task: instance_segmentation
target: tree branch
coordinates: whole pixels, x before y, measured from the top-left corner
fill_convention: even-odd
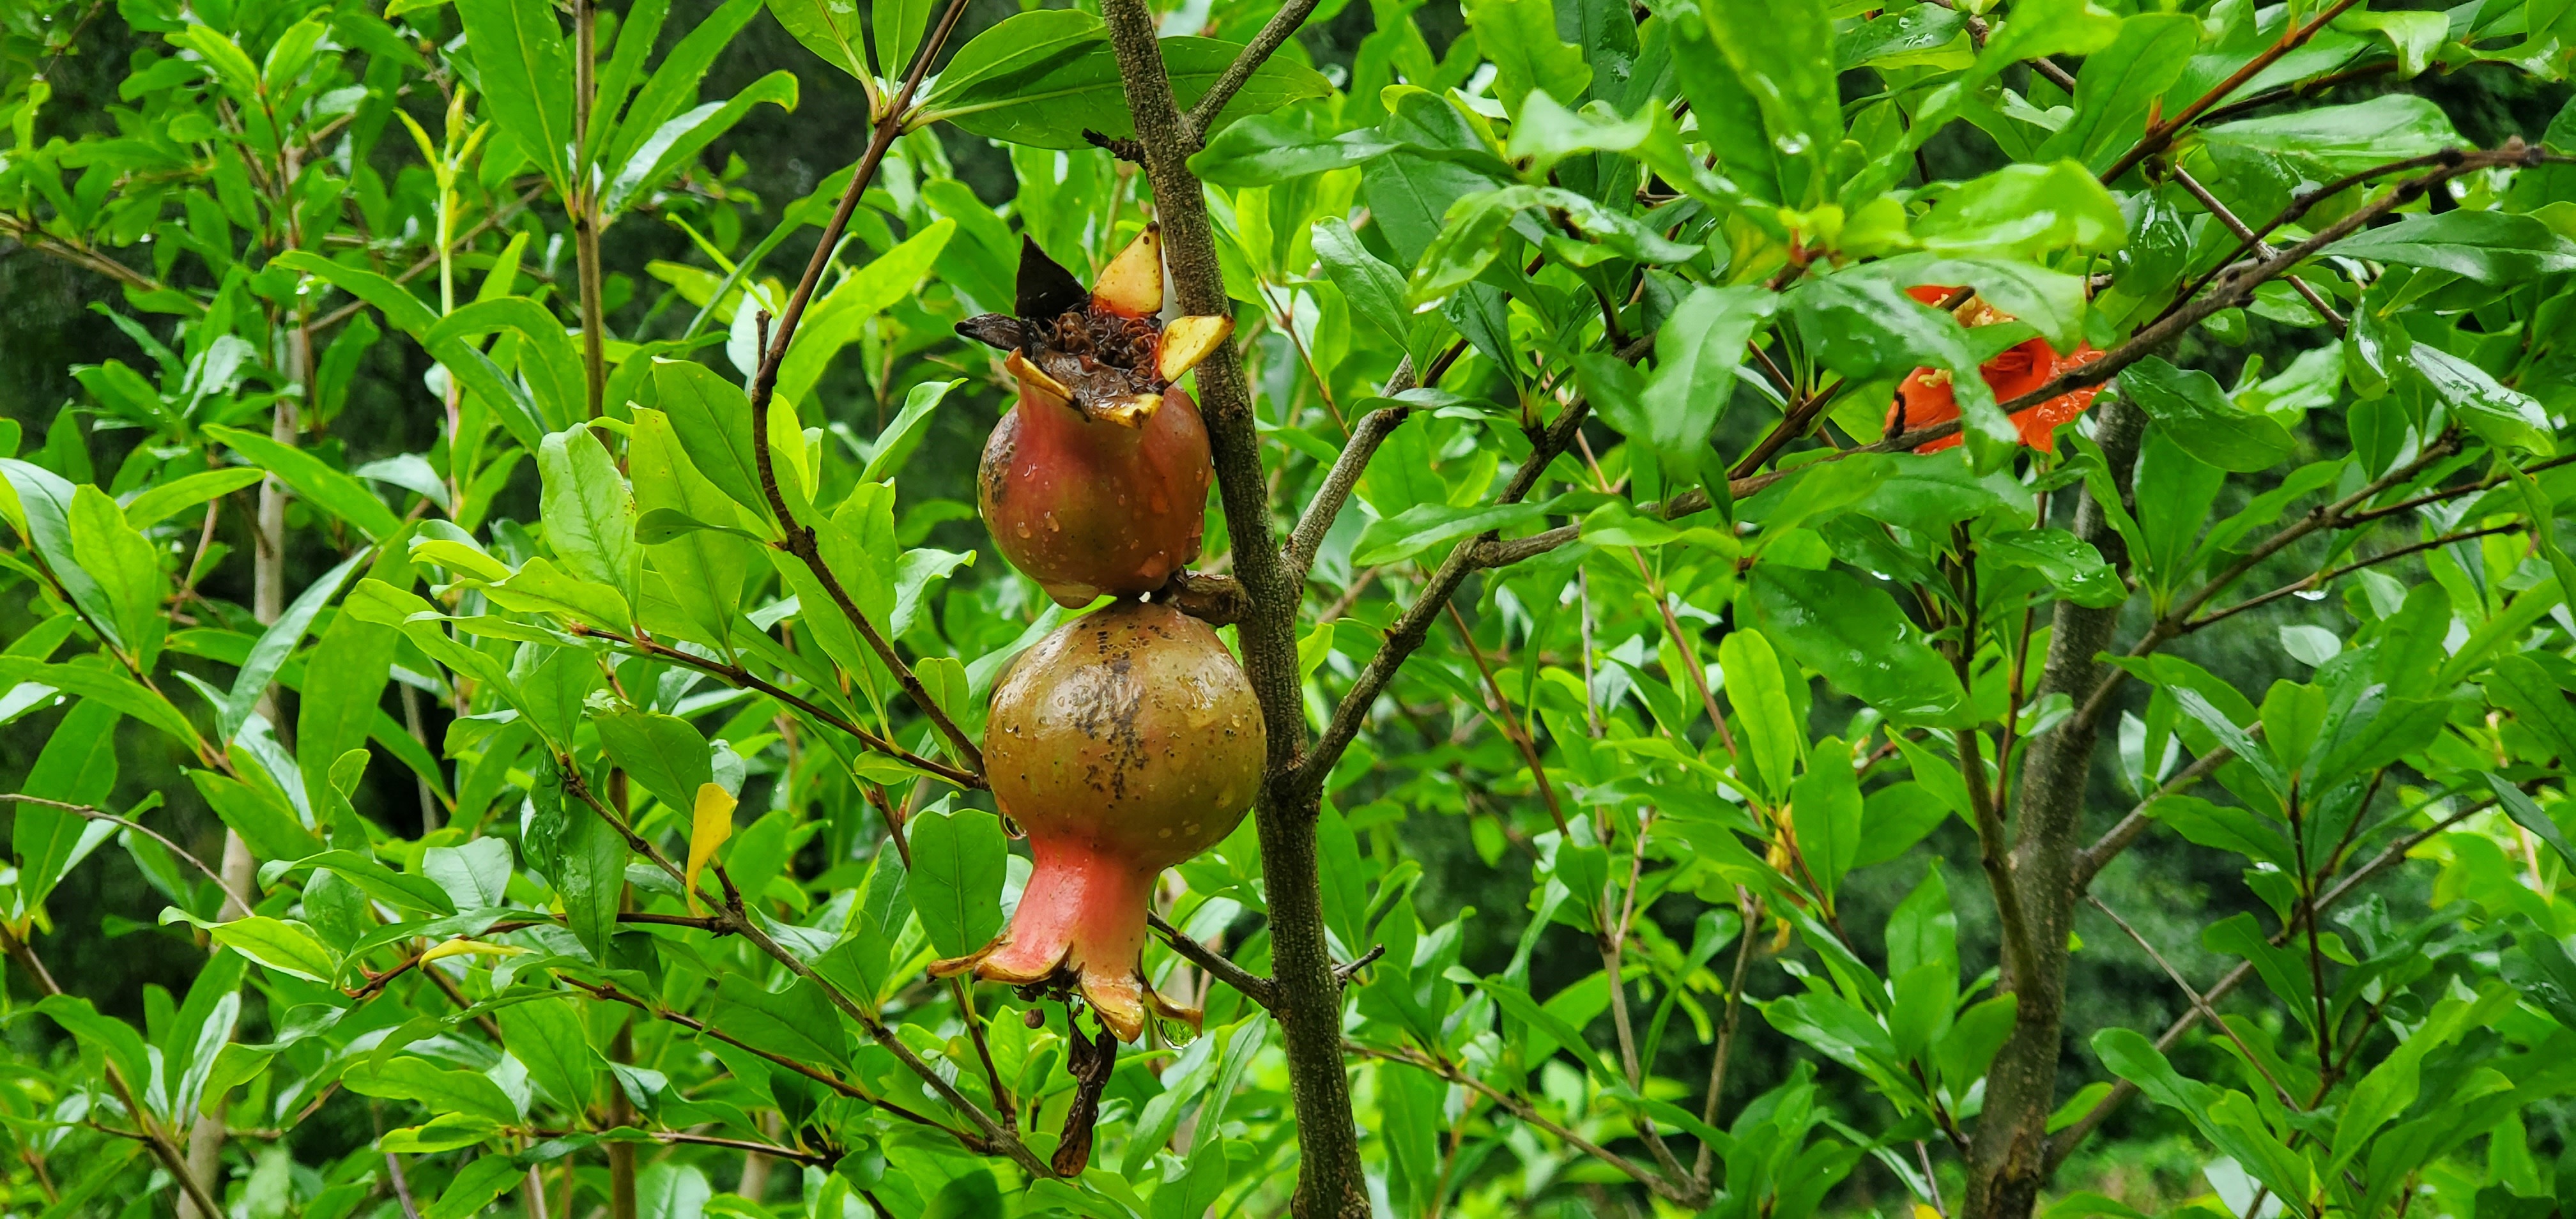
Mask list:
[[[2166,171],[2214,217],[2239,239],[2242,248],[2252,250],[2259,258],[2268,259],[2277,256],[2277,251],[2259,236],[2178,163],[2166,165]],[[2285,277],[2294,289],[2312,308],[2321,320],[2325,321],[2340,335],[2348,330],[2349,322],[2310,285],[2294,273]]]
[[[2281,39],[2258,54],[2224,80],[2170,118],[2148,129],[2137,143],[2098,178],[2105,183],[2114,182],[2147,158],[2165,150],[2182,130],[2285,55],[2306,43],[2314,34],[2351,7],[2357,0],[2336,0],[2310,22],[2286,31]]]
[[[2528,522],[2515,522],[2503,525],[2451,533],[2386,551],[2368,558],[2319,572],[2292,583],[2187,622],[2180,629],[2187,633],[2293,594],[2322,586],[2344,575],[2414,554],[2459,542],[2488,536],[2520,532],[2530,528]]]
[[[1501,1090],[1445,1060],[1416,1050],[1383,1048],[1347,1040],[1343,1047],[1351,1054],[1421,1069],[1480,1094],[1517,1119],[1542,1130],[1643,1185],[1658,1196],[1686,1206],[1702,1205],[1706,1199],[1695,1199],[1693,1191],[1607,1149],[1542,1115],[1534,1104]]]
[[[985,789],[989,785],[982,774],[963,770],[921,756],[867,730],[833,712],[761,678],[742,667],[702,657],[642,636],[632,639],[608,635],[597,636],[631,644],[647,654],[697,669],[734,686],[767,695],[853,737],[865,746],[965,789]],[[575,624],[574,634],[597,634]]]
[[[2473,815],[2495,806],[2499,801],[2490,797],[2442,818],[2433,825],[2397,840],[2308,906],[2307,914],[2312,917],[2335,905],[2375,873],[2404,858],[2415,847]],[[2090,1133],[2139,1090],[2135,1084],[2124,1079],[2088,1113],[2057,1134],[2050,1144],[2047,1166],[2053,1172]],[[2254,964],[2249,959],[2233,968],[2204,993],[2205,1004],[2214,1004],[2255,975]],[[2154,1043],[2158,1052],[2167,1052],[2202,1019],[2202,1009],[2195,1007],[2176,1019]],[[2284,944],[2300,925],[2296,918],[2269,937],[2272,946]]]
[[[1158,914],[1149,910],[1147,914],[1149,925],[1162,936],[1176,954],[1244,995],[1267,1010],[1275,1004],[1275,985],[1271,979],[1254,974],[1196,940]]]
[[[1288,0],[1262,28],[1182,120],[1179,133],[1192,148],[1203,146],[1205,136],[1230,100],[1270,56],[1291,37],[1316,7],[1320,0]]]
[[[812,526],[800,524],[779,490],[767,437],[767,415],[778,373],[797,328],[863,194],[903,126],[903,116],[928,69],[961,18],[968,0],[951,0],[936,27],[918,49],[909,72],[887,111],[876,123],[873,136],[819,241],[809,264],[770,334],[749,395],[756,463],[762,488],[785,536],[775,544],[800,560],[917,706],[971,770],[980,774],[984,768],[982,753],[932,697],[870,619],[859,608],[823,558]]]
[[[70,803],[19,793],[0,793],[0,802],[14,802],[47,807],[87,819],[111,823],[148,837],[216,883],[219,888],[246,912],[256,905],[254,898],[233,888],[219,872],[169,838],[137,822],[92,806]]]
[[[2194,761],[2145,798],[2091,846],[2078,855],[2073,874],[2075,888],[2085,889],[2101,870],[2137,839],[2152,820],[2149,811],[2156,802],[2187,789],[2234,758],[2233,750],[2221,747]],[[2252,731],[2259,732],[2261,727],[2258,722]]]

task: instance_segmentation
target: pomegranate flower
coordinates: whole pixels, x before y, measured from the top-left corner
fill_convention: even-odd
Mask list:
[[[2006,402],[2042,387],[2062,373],[2095,360],[2103,353],[2080,340],[2074,352],[2061,356],[2043,338],[2033,337],[1984,362],[1978,371],[1998,402]],[[1917,368],[1900,385],[1886,425],[1890,434],[1948,422],[1961,417],[1949,369]],[[2053,397],[2010,416],[2024,445],[2052,454],[2055,429],[2075,418],[2091,403],[2099,387],[2084,387]],[[2016,320],[1973,297],[1959,309],[1959,320],[1972,327]],[[1925,304],[1937,306],[1960,290],[1954,286],[1922,285],[1907,289],[1908,295]],[[1922,445],[1915,451],[1929,454],[1961,443],[1955,434]]]

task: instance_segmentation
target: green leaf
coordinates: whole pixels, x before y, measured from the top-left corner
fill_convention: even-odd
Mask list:
[[[1776,294],[1754,286],[1723,288],[1699,286],[1680,301],[1655,337],[1656,367],[1634,400],[1595,399],[1608,424],[1662,456],[1671,471],[1693,470],[1730,397],[1750,339],[1768,321],[1779,299]]]
[[[1189,159],[1190,169],[1206,183],[1249,190],[1337,169],[1355,168],[1402,146],[1373,127],[1334,133],[1329,115],[1319,107],[1299,106],[1239,121],[1225,128]]]
[[[1557,509],[1550,503],[1483,504],[1457,508],[1444,503],[1419,503],[1392,517],[1371,521],[1354,544],[1351,562],[1363,567],[1398,562],[1431,548],[1470,535],[1532,521]]]
[[[506,0],[455,0],[491,115],[543,172],[559,198],[572,194],[575,145],[579,137],[573,126],[574,78],[571,59],[552,7]]]
[[[601,631],[630,636],[634,630],[631,603],[612,586],[569,575],[541,556],[530,559],[507,581],[483,585],[484,591],[496,606],[515,612],[558,615]]]
[[[75,490],[67,522],[73,550],[101,593],[115,632],[138,668],[148,672],[155,664],[168,623],[160,614],[168,583],[155,547],[126,521],[117,503],[94,485],[82,484]]]
[[[12,529],[33,545],[47,570],[91,621],[114,636],[117,625],[110,597],[89,574],[74,549],[69,519],[77,486],[46,468],[23,461],[0,458],[0,477],[5,477],[6,496],[0,496],[0,511],[5,511]],[[112,642],[124,647],[127,641],[117,635]]]
[[[2414,344],[2408,352],[2407,361],[2436,400],[2449,408],[2461,421],[2489,443],[2544,456],[2554,451],[2549,413],[2532,397],[2503,385],[2476,364],[2427,344]]]
[[[2071,160],[2050,163],[2012,165],[1961,184],[1937,198],[1929,212],[1911,222],[1911,233],[1929,250],[1946,255],[2021,258],[2067,249],[2101,253],[2125,245],[2128,227],[2118,204],[2087,168]]]
[[[817,1061],[847,1070],[851,1063],[847,1036],[831,1003],[818,984],[799,977],[782,992],[769,992],[740,972],[727,972],[718,979],[716,1023],[728,1032],[805,1061]]]
[[[1493,90],[1509,112],[1518,113],[1533,90],[1546,91],[1563,103],[1579,102],[1591,83],[1593,71],[1580,48],[1559,38],[1555,6],[1548,0],[1465,0],[1461,7],[1466,23],[1477,39],[1477,49],[1496,69]]]
[[[925,119],[946,119],[971,134],[1017,144],[1064,149],[1088,147],[1082,133],[1092,129],[1114,138],[1134,135],[1114,52],[1096,17],[1072,10],[1024,12],[994,25],[959,50],[925,108]],[[1330,95],[1331,84],[1314,69],[1274,56],[1264,61],[1207,129],[1212,132],[1236,119],[1272,111],[1299,100]],[[1243,50],[1239,43],[1185,36],[1161,38],[1159,45],[1178,106],[1191,108]]]
[[[650,794],[673,810],[692,810],[699,787],[713,780],[708,741],[696,728],[678,717],[621,707],[606,713],[593,713],[592,719],[611,758]]]
[[[1933,1046],[1933,1058],[1942,1079],[1955,1094],[1964,1094],[1973,1083],[1982,1078],[2012,1031],[2017,1010],[2018,995],[2004,994],[1979,1002],[1959,1014],[1950,1028]]]
[[[877,47],[888,77],[903,73],[909,69],[917,48],[928,35],[928,25],[935,7],[932,0],[879,0],[871,5],[871,15]]]
[[[401,530],[401,521],[378,496],[357,478],[328,466],[309,453],[260,434],[220,425],[205,426],[206,435],[223,443],[293,488],[308,503],[358,528],[374,541],[386,540]]]
[[[1702,0],[1706,43],[1684,32],[1674,50],[1677,69],[1704,50],[1712,41],[1743,100],[1724,103],[1724,110],[1698,115],[1701,131],[1759,116],[1751,129],[1719,146],[1721,161],[1732,167],[1746,154],[1729,152],[1737,139],[1762,146],[1761,158],[1775,163],[1780,202],[1804,207],[1823,198],[1825,161],[1845,136],[1833,64],[1834,14],[1821,0]],[[1695,100],[1714,89],[1691,90],[1686,75],[1684,89]],[[1705,80],[1717,65],[1709,64],[1699,68]]]
[[[509,1190],[524,1183],[528,1173],[510,1155],[485,1154],[476,1159],[453,1177],[435,1201],[421,1211],[422,1219],[471,1219]]]
[[[308,586],[260,636],[238,668],[234,684],[218,708],[218,728],[222,739],[231,740],[275,679],[278,671],[296,650],[315,616],[339,593],[371,554],[363,552],[348,558]]]
[[[637,533],[656,569],[664,576],[673,598],[710,643],[723,645],[740,610],[742,589],[754,555],[740,508],[696,468],[663,411],[637,408],[629,448],[629,465],[641,517]],[[678,515],[695,527],[658,538],[648,525]]]
[[[2358,103],[2304,109],[2217,125],[2199,133],[2204,143],[2279,156],[2292,156],[2320,164],[2331,174],[2349,173],[2406,158],[2429,155],[2462,144],[2445,113],[2431,99],[2405,94],[2389,94]]]
[[[187,774],[201,796],[226,827],[241,837],[256,858],[275,860],[301,859],[319,852],[322,843],[298,819],[293,809],[277,798],[240,781],[208,771],[192,770]]]
[[[1328,277],[1342,292],[1353,314],[1382,332],[1401,350],[1410,349],[1410,314],[1406,311],[1404,278],[1400,272],[1368,251],[1341,217],[1326,217],[1312,226],[1312,246]],[[1229,136],[1267,120],[1254,120],[1229,129]]]
[[[1980,59],[1997,65],[1990,70],[2000,72],[2000,65],[2057,54],[2087,56],[2111,46],[2120,31],[2120,17],[2083,0],[2026,0],[2010,9],[2003,23],[1992,34]]]
[[[759,104],[766,103],[792,113],[799,102],[796,76],[782,70],[768,73],[725,102],[703,104],[664,122],[634,150],[609,183],[601,206],[609,217],[619,215],[689,165],[715,140],[731,130]]]
[[[587,1040],[578,1004],[569,998],[548,998],[502,1005],[493,1013],[501,1029],[510,1053],[526,1066],[530,1078],[554,1104],[573,1115],[585,1114],[595,1097],[603,1060]]]
[[[2177,446],[2198,459],[2224,470],[2249,473],[2268,469],[2294,454],[2296,443],[2285,427],[2272,417],[2238,409],[2212,376],[2202,371],[2182,369],[2151,355],[2122,371],[2117,382],[2120,392],[2149,416]]]
[[[586,382],[581,359],[565,327],[548,309],[525,297],[505,296],[466,304],[443,318],[418,337],[424,349],[451,365],[484,336],[505,331],[521,336],[515,360],[530,389],[534,404],[550,430],[565,429],[588,414]]]
[[[873,73],[867,58],[860,6],[840,0],[768,0],[768,9],[781,26],[800,43],[835,68],[862,82],[871,99],[874,95]]]
[[[46,664],[23,657],[0,656],[0,692],[24,683],[40,684],[70,696],[107,703],[130,717],[170,734],[199,753],[205,752],[207,747],[188,718],[158,692],[143,686],[121,668],[108,668],[99,657],[58,664]]]
[[[966,382],[962,379],[925,381],[912,387],[907,393],[904,405],[893,420],[885,426],[869,449],[866,463],[859,476],[862,482],[888,482],[900,471],[928,434],[933,421],[933,413],[951,392]]]
[[[803,404],[834,357],[849,343],[857,341],[866,322],[913,294],[957,229],[956,220],[943,218],[926,225],[887,252],[845,278],[813,303],[779,370],[777,392],[782,401]]]
[[[1807,772],[1797,780],[1791,791],[1791,814],[1801,858],[1818,895],[1832,908],[1833,898],[1858,853],[1864,807],[1846,749],[1836,737],[1819,742]]]
[[[254,485],[263,479],[262,472],[244,467],[201,471],[160,484],[138,493],[123,506],[126,522],[137,529],[145,529],[174,514]]]
[[[625,889],[625,867],[630,853],[626,841],[597,810],[586,807],[567,808],[551,879],[563,903],[567,925],[595,961],[607,962]]]
[[[691,362],[655,360],[652,375],[658,406],[667,414],[673,433],[697,469],[760,522],[768,522],[770,511],[759,482],[750,404],[744,391],[705,366]]]
[[[2492,772],[2484,772],[2483,776],[2506,812],[2516,823],[2550,845],[2570,867],[2576,867],[2576,852],[2555,822],[2543,809],[2517,786]]]
[[[1805,753],[1807,737],[1797,723],[1780,664],[1768,641],[1757,631],[1732,631],[1721,641],[1718,651],[1726,696],[1737,717],[1737,729],[1762,790],[1775,800],[1789,792],[1798,763]]]
[[[2393,223],[2360,231],[2329,246],[2324,254],[2448,271],[2490,285],[2527,283],[2547,275],[2576,269],[2576,244],[2533,215],[2463,208],[2435,215],[2406,215]]]
[[[1979,557],[1998,566],[2037,571],[2057,594],[2082,606],[2103,607],[2119,604],[2129,596],[2129,590],[2094,547],[2062,529],[2012,531],[1989,535],[1980,546]]]
[[[297,751],[307,791],[319,792],[324,789],[328,767],[346,751],[363,748],[378,717],[384,688],[397,653],[400,636],[396,630],[343,612],[335,617],[314,648],[306,663],[296,722]]]
[[[1001,928],[1001,895],[1006,873],[1007,845],[997,816],[967,809],[949,814],[919,816],[910,826],[912,854],[911,889],[913,903],[933,947],[944,957],[961,957],[986,945]]]
[[[2107,169],[2144,134],[2147,116],[2187,69],[2201,34],[2199,21],[2188,13],[2147,12],[2125,17],[2112,43],[2083,60],[2073,101],[2074,115],[2036,151],[2041,160],[2075,159],[2093,174]]]
[[[52,994],[38,1000],[33,1006],[34,1010],[48,1016],[80,1042],[99,1048],[106,1060],[132,1081],[149,1081],[155,1076],[144,1039],[126,1022],[98,1013],[88,999],[68,994]]]
[[[2240,854],[2256,862],[2287,866],[2294,862],[2289,844],[2275,823],[2245,808],[2217,805],[2193,795],[2168,795],[2149,804],[2147,814],[2197,845]]]
[[[634,538],[635,505],[632,492],[600,436],[584,427],[548,435],[538,454],[543,486],[542,509],[547,539],[566,569],[579,579],[614,588],[630,607],[638,601],[641,551]]]
[[[1834,689],[1872,705],[1890,717],[1919,722],[1944,722],[1961,707],[1963,695],[1954,674],[1887,593],[1837,570],[1809,571],[1766,564],[1755,566],[1744,594],[1747,609],[1807,667],[1816,670]]]
[[[210,926],[208,932],[217,942],[237,950],[267,968],[318,983],[331,983],[339,969],[340,959],[306,924],[261,916],[252,916]]]
[[[416,1103],[434,1114],[460,1114],[498,1124],[517,1124],[520,1114],[509,1098],[491,1079],[476,1071],[442,1068],[419,1056],[398,1055],[379,1061],[368,1059],[351,1066],[341,1077],[346,1088],[360,1095]]]
[[[456,913],[457,907],[444,888],[427,877],[397,871],[369,855],[347,850],[331,850],[296,859],[273,861],[262,866],[259,874],[263,886],[272,886],[291,874],[317,869],[331,872],[373,899],[399,909],[411,909],[442,915]]]
[[[2091,1045],[2112,1072],[2134,1083],[2153,1101],[2183,1113],[2207,1139],[2279,1195],[2294,1209],[2304,1214],[2309,1182],[2308,1165],[2255,1123],[2242,1122],[2228,1101],[2245,1104],[2244,1095],[2182,1077],[2145,1037],[2127,1028],[2112,1028],[2096,1034]]]
[[[79,805],[101,806],[110,798],[118,776],[115,730],[124,715],[104,702],[81,701],[67,712],[39,753],[20,790],[21,795]],[[30,908],[37,906],[70,868],[114,831],[114,825],[39,804],[14,803],[12,844],[17,860],[19,898]]]
[[[2424,72],[2450,34],[2450,19],[2447,13],[2428,11],[2374,12],[2353,9],[2338,16],[2334,24],[2337,29],[2370,31],[2386,39],[2397,60],[2398,80],[2410,79]]]

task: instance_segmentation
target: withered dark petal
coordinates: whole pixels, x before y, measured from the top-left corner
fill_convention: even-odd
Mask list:
[[[1000,350],[1016,350],[1022,346],[1025,329],[1020,319],[1005,314],[987,313],[966,319],[956,324],[955,329],[959,335],[973,339]]]
[[[1089,292],[1069,271],[1050,257],[1031,239],[1024,235],[1022,255],[1017,278],[1017,314],[1025,318],[1050,318],[1088,304]]]

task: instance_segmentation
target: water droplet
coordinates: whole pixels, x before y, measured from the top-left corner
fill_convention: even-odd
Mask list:
[[[1047,527],[1050,532],[1061,532],[1061,526],[1051,511],[1044,514]]]
[[[1803,154],[1809,149],[1809,143],[1803,135],[1792,134],[1782,136],[1775,140],[1775,145],[1780,153],[1787,156],[1798,156]]]
[[[1017,523],[1015,530],[1018,537],[1025,539],[1031,537],[1032,532],[1027,522],[1023,520]]]
[[[2293,594],[2296,598],[2306,601],[2320,601],[2325,599],[2328,595],[2324,590],[2301,590]]]

